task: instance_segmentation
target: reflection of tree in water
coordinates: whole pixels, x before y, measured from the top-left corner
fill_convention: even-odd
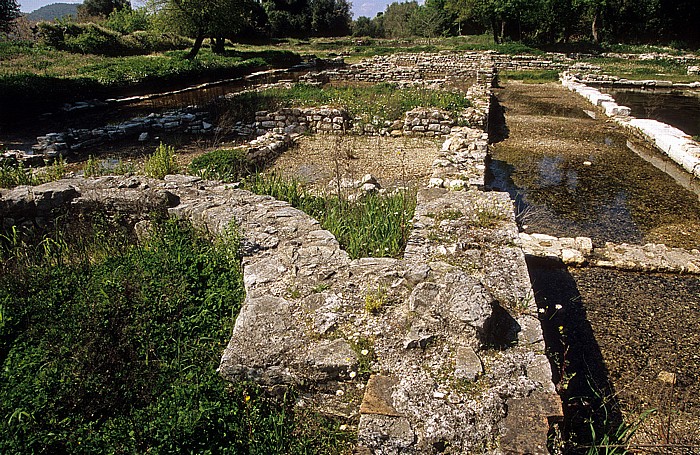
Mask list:
[[[691,135],[700,135],[700,98],[697,93],[688,91],[684,92],[678,91],[657,91],[649,90],[639,91],[621,90],[609,90],[609,92],[619,104],[632,108],[632,115],[639,118],[651,118],[669,124]]]

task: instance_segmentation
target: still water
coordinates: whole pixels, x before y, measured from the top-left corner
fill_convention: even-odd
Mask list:
[[[692,136],[700,135],[700,93],[696,91],[672,91],[625,89],[606,89],[601,90],[612,95],[618,104],[631,107],[633,117],[654,119],[673,126]]]

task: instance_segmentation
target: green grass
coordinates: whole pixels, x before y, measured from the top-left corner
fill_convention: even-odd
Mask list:
[[[402,119],[405,112],[417,107],[436,108],[456,113],[470,106],[470,102],[463,93],[413,88],[399,89],[395,84],[381,83],[370,86],[317,87],[305,84],[296,84],[289,89],[273,88],[254,93],[250,92],[243,93],[218,106],[219,115],[227,115],[233,118],[252,118],[255,111],[264,110],[272,111],[285,107],[298,107],[328,105],[347,109],[352,118],[360,118],[361,123],[378,123],[388,120]]]
[[[227,383],[215,372],[244,296],[236,232],[214,239],[204,237],[187,224],[171,220],[157,222],[148,240],[134,245],[127,230],[96,215],[88,224],[72,225],[34,242],[15,228],[0,237],[1,269],[0,284],[0,453],[63,453],[322,454],[347,452],[352,436],[339,430],[340,423],[294,408],[295,395],[292,391],[279,401],[268,397],[252,383]]]
[[[20,162],[3,162],[0,166],[0,188],[11,188],[21,185],[38,185],[62,178],[65,173],[65,161],[61,156],[51,164],[36,170],[26,167]]]
[[[274,48],[303,53],[312,53],[320,57],[331,57],[337,55],[343,55],[346,62],[353,63],[363,58],[379,55],[388,55],[396,53],[433,52],[444,50],[470,51],[491,50],[507,54],[516,54],[527,53],[541,54],[542,51],[520,43],[495,44],[491,33],[481,35],[470,35],[450,37],[442,37],[431,39],[429,45],[427,39],[421,38],[382,39],[374,38],[314,38],[307,40],[284,39],[274,43]],[[258,48],[258,46],[242,45],[237,45],[237,48],[251,50]]]
[[[533,70],[531,71],[506,71],[499,73],[499,80],[502,82],[506,82],[509,80],[518,80],[526,83],[539,84],[559,81],[559,72],[556,70]]]
[[[189,173],[199,176],[206,179],[217,180],[228,182],[235,182],[252,171],[253,165],[248,160],[245,154],[245,150],[241,148],[235,149],[219,149],[199,156],[193,159],[189,166]]]
[[[597,58],[595,59],[589,59],[585,61],[601,66],[603,73],[620,77],[632,80],[644,80],[648,79],[663,80],[671,80],[675,82],[692,82],[698,80],[698,75],[691,76],[687,75],[687,64],[683,63],[679,63],[671,60],[633,60],[614,58]]]
[[[34,108],[50,109],[66,102],[93,98],[117,96],[122,93],[130,93],[136,88],[162,90],[168,84],[190,84],[194,81],[229,78],[243,75],[263,66],[287,66],[300,62],[300,56],[291,52],[265,49],[244,52],[230,49],[225,55],[216,55],[205,47],[194,61],[183,58],[187,51],[173,51],[143,55],[117,57],[72,53],[53,49],[47,46],[23,43],[14,44],[3,42],[0,46],[0,104]]]
[[[311,194],[297,181],[276,175],[265,176],[258,174],[244,180],[244,188],[259,194],[271,195],[277,199],[286,201],[318,220],[323,228],[331,232],[347,252],[351,258],[372,257],[402,257],[411,227],[411,221],[416,205],[415,194],[405,191],[386,196],[369,194],[354,202],[350,202],[337,195],[318,196]]]

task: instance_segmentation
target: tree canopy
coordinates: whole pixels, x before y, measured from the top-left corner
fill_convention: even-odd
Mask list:
[[[20,16],[19,6],[16,0],[0,0],[0,34],[9,33],[12,29],[13,24],[15,20]]]
[[[672,44],[679,47],[700,45],[700,8],[697,0],[427,0],[423,6],[414,1],[395,2],[388,5],[383,15],[373,19],[359,18],[354,25],[353,34],[357,36],[379,36],[397,38],[412,36],[430,37],[459,33],[491,33],[496,43],[511,41],[525,41],[534,45],[564,43],[575,40],[599,44],[605,42],[621,42],[635,44]]]
[[[125,8],[130,9],[131,5],[129,0],[84,0],[83,4],[78,7],[80,15],[84,17],[107,17],[114,11],[125,9]]]

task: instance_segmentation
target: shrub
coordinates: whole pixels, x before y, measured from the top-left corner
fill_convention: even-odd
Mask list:
[[[172,34],[162,34],[141,30],[135,30],[129,34],[123,34],[115,30],[91,23],[82,24],[70,23],[54,23],[42,22],[37,25],[39,38],[41,42],[57,49],[77,53],[116,56],[147,54],[158,51],[183,49],[191,45],[191,40]]]
[[[199,156],[193,159],[189,167],[189,172],[206,179],[219,180],[226,182],[234,182],[247,175],[252,171],[253,167],[252,163],[248,160],[245,153],[245,149],[237,148],[239,149],[219,149]]]
[[[176,173],[179,171],[179,167],[175,158],[175,152],[174,147],[160,143],[155,152],[149,157],[147,159],[144,166],[144,171],[145,175],[153,178],[162,179],[167,175]]]
[[[123,34],[129,34],[138,31],[144,31],[149,29],[149,15],[145,8],[138,8],[134,9],[128,8],[114,9],[109,15],[104,25],[108,28]]]

